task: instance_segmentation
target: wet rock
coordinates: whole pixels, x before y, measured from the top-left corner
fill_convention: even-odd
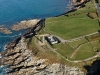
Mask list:
[[[2,26],[0,26],[0,32],[1,32],[5,34],[11,34],[12,33],[9,29]]]
[[[10,71],[5,75],[85,75],[84,72],[80,71],[80,69],[78,68],[72,67],[68,67],[65,65],[64,65],[57,63],[49,64],[49,60],[47,59],[40,59],[33,55],[31,51],[27,49],[26,45],[27,46],[28,45],[24,42],[25,38],[23,36],[19,42],[17,42],[19,43],[15,45],[17,46],[13,48],[15,49],[8,49],[8,50],[4,56],[3,55],[2,61],[4,62],[2,62],[4,65],[8,65],[9,63],[10,66],[9,70],[12,70]]]
[[[20,23],[14,24],[11,28],[12,30],[16,30],[16,31],[29,28],[33,27],[41,20],[39,19],[33,19],[35,20],[22,21]]]

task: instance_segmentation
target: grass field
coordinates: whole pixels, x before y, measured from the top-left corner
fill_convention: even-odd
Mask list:
[[[74,41],[70,43],[71,42],[67,43],[62,43],[54,45],[53,46],[56,50],[56,51],[65,57],[70,59],[71,60],[82,60],[86,59],[95,55],[94,48],[94,46],[84,38],[84,39],[78,41]],[[100,43],[96,42],[94,42],[92,43],[98,46],[97,47],[100,51],[99,47],[100,49],[99,43],[100,45]],[[78,49],[78,50],[74,55],[72,58],[70,58],[71,56],[75,51],[76,50],[77,50]],[[73,48],[73,47],[77,47],[77,48]],[[97,44],[98,44],[99,45],[97,45]]]
[[[57,44],[53,46],[56,50],[57,49],[56,51],[65,57],[69,57],[74,51],[75,50],[66,43],[59,43],[61,44]]]
[[[81,8],[74,12],[69,13],[68,15],[77,14],[79,13],[80,14],[84,13],[82,14],[86,13],[96,11],[96,7],[94,5],[95,0],[91,0],[91,1],[86,3],[85,6],[86,7]]]
[[[100,33],[97,34],[89,36],[87,36],[87,39],[90,41],[100,40]]]
[[[56,35],[66,40],[72,39],[75,38],[89,34],[96,32],[99,30],[100,30],[100,27],[98,23],[98,17],[96,13],[96,8],[95,8],[93,0],[89,2],[88,2],[84,8],[81,8],[74,12],[72,12],[66,15],[64,15],[57,17],[50,18],[46,19],[45,25],[45,29],[44,30],[49,33],[55,35]],[[71,42],[63,43],[52,46],[56,49],[58,50],[55,50],[65,57],[70,58],[70,57],[77,48],[78,48],[78,52],[76,52],[73,58],[70,59],[73,60],[80,60],[88,58],[94,55],[95,54],[94,49],[94,47],[97,47],[99,50],[99,41],[94,42],[94,40],[93,42],[92,40],[96,38],[97,40],[97,36],[99,39],[99,35],[94,36],[88,37],[86,38],[88,39],[84,38],[83,38],[79,40]],[[89,17],[87,16],[88,12],[91,17]],[[89,41],[92,41],[91,44]],[[93,19],[91,18],[92,16],[93,18]]]
[[[78,50],[78,51],[71,60],[83,60],[93,56],[94,54],[93,46],[89,43],[85,44],[81,46],[80,47]]]
[[[63,38],[64,39],[70,39],[74,38],[88,34],[95,32],[99,30],[100,30],[99,23],[98,25],[98,20],[94,19],[92,19],[86,15],[89,13],[91,13],[90,16],[92,13],[93,17],[97,17],[95,13],[96,13],[96,9],[94,5],[94,0],[89,1],[91,2],[86,3],[85,7],[81,8],[74,12],[69,13],[67,14],[69,17],[62,15],[64,16],[55,17],[46,19],[45,30],[50,33],[53,34],[57,35]]]
[[[27,41],[28,48],[32,50],[33,54],[36,54],[36,56],[42,59],[48,59],[50,64],[55,63],[63,63],[67,65],[67,66],[71,66],[78,67],[76,66],[82,67],[89,64],[90,65],[93,61],[94,59],[84,62],[84,61],[79,63],[75,63],[66,61],[62,56],[64,56],[64,57],[69,59],[70,60],[74,61],[75,60],[83,60],[93,56],[96,54],[95,50],[98,50],[100,53],[100,34],[95,34],[97,35],[88,36],[87,39],[85,38],[80,39],[75,41],[64,43],[55,44],[55,45],[49,47],[48,48],[47,41],[45,45],[43,45],[42,49],[38,46],[42,46],[38,43],[38,40],[34,37]],[[66,39],[66,40],[70,39],[75,38],[89,34],[97,31],[100,30],[100,28],[98,22],[96,17],[96,19],[92,19],[86,15],[89,12],[95,11],[96,10],[93,4],[94,3],[88,2],[90,3],[87,3],[85,8],[82,8],[76,11],[69,14],[68,15],[69,17],[62,15],[64,16],[55,17],[46,19],[45,26],[45,30],[38,33],[39,34],[45,34],[50,33],[54,35],[56,35],[62,38],[62,39]],[[71,59],[71,55],[77,50],[78,50],[73,56]],[[54,48],[55,51],[51,50],[51,48],[50,47]],[[95,18],[95,14],[93,13],[91,14],[94,15]],[[42,40],[42,37],[40,37],[40,40]],[[61,55],[57,54],[60,53]],[[59,53],[56,53],[57,52]]]
[[[100,29],[99,24],[98,26],[98,21],[90,18],[85,15],[87,14],[81,14],[83,15],[72,16],[70,17],[62,16],[55,18],[50,18],[46,20],[45,30],[52,34],[58,35],[59,36],[63,38],[64,39],[70,39],[82,36],[88,34],[95,32]]]
[[[75,49],[80,45],[88,42],[87,39],[83,38],[82,39],[71,42],[68,42],[68,43],[71,47]]]
[[[100,38],[99,34],[100,36],[99,32],[98,34],[95,34],[90,36],[89,35],[87,39],[85,38],[80,39],[75,41],[64,43],[56,44],[52,46],[56,49],[57,53],[58,52],[65,57],[70,59],[71,60],[82,60],[86,59],[95,55],[95,51],[98,51],[96,50],[100,51]],[[71,59],[71,57],[73,54],[74,53],[75,53],[73,57]],[[78,50],[77,51],[77,52],[74,51]],[[92,37],[92,41],[91,39]]]
[[[100,6],[100,0],[98,0],[99,4]]]

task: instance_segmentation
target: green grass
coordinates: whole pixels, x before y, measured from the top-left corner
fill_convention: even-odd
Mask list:
[[[78,37],[88,34],[95,32],[99,29],[98,21],[96,20],[94,20],[88,17],[84,14],[81,15],[73,16],[70,17],[62,16],[55,18],[50,18],[46,20],[46,23],[45,30],[52,34],[58,35],[59,36],[65,39],[69,39]]]
[[[98,16],[96,12],[91,12],[87,14],[90,18],[94,19],[98,19]]]
[[[71,59],[70,57],[73,53],[75,50],[70,46],[66,43],[64,44],[60,43],[62,44],[58,44],[54,45],[54,48],[57,49],[56,51],[65,57],[70,59],[71,60],[81,60],[86,59],[93,56],[95,52],[94,52],[93,48],[94,48],[90,43],[86,43],[81,45],[78,50],[78,52],[76,52],[76,53]]]
[[[71,42],[68,42],[69,45],[75,49],[80,45],[84,43],[85,43],[89,42],[84,38]]]
[[[31,37],[28,41],[27,39],[27,46],[31,51],[32,49],[33,54],[37,54],[39,51],[39,50],[34,41],[35,37]]]
[[[100,0],[98,0],[99,4],[100,6]]]
[[[96,9],[94,5],[94,0],[91,1],[85,4],[85,7],[81,8],[74,12],[68,13],[69,17],[65,16],[62,16],[50,18],[46,19],[46,21],[45,30],[50,33],[53,34],[57,35],[65,39],[69,39],[74,38],[88,34],[95,32],[100,29],[98,23],[98,21],[90,18],[86,16],[88,15],[85,14],[92,12],[92,13],[96,12]],[[73,14],[76,14],[74,17]]]
[[[100,47],[100,41],[98,40],[94,41],[91,42],[94,47]]]
[[[100,47],[99,47],[97,49],[100,53]]]
[[[68,16],[68,17],[63,15],[58,17],[54,17],[46,19],[45,26],[45,31],[43,31],[39,34],[46,33],[50,33],[54,35],[56,35],[62,38],[68,40],[66,39],[71,39],[86,35],[92,33],[93,33],[99,30],[100,28],[98,22],[99,21],[95,19],[91,19],[91,18],[87,16],[87,13],[91,13],[89,14],[93,16],[91,17],[97,18],[98,16],[94,13],[96,13],[96,9],[94,5],[93,0],[92,1],[91,3],[91,1],[87,3],[85,7],[83,8],[81,8],[74,12],[69,13]],[[54,45],[53,44],[53,48],[57,49],[56,51],[58,52],[65,57],[68,57],[69,59],[70,56],[75,50],[79,45],[81,45],[78,51],[75,55],[74,58],[70,59],[73,60],[80,60],[85,59],[94,55],[94,46],[93,46],[89,43],[88,43],[87,39],[84,38],[80,39],[80,40],[67,43],[62,43]],[[99,46],[98,42],[93,42],[94,45],[98,45]],[[74,13],[74,17],[73,15]]]
[[[71,60],[81,60],[86,59],[93,56],[94,54],[93,46],[89,43],[82,45],[79,49],[78,51]]]
[[[90,36],[87,36],[87,39],[90,41],[100,40],[100,33],[95,34]]]
[[[65,57],[67,57],[71,55],[73,52],[75,50],[66,43],[62,43],[54,45],[54,48],[58,49],[56,51],[58,52]]]
[[[82,14],[90,12],[96,11],[96,8],[94,4],[94,0],[90,0],[92,1],[86,3],[85,6],[86,7],[81,8],[74,12],[69,13],[68,15],[77,14],[77,13]]]

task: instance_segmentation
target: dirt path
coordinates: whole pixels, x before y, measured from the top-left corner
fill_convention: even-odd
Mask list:
[[[38,43],[36,37],[34,40],[35,45],[37,46],[40,51],[45,52],[45,47],[44,46],[40,46]]]
[[[79,50],[79,48],[84,44],[80,44],[77,48],[72,54],[70,57],[71,58],[73,58],[75,55]]]
[[[52,52],[55,52],[58,56],[61,56],[63,59],[65,59],[66,61],[68,61],[68,62],[72,62],[72,63],[79,63],[79,62],[88,61],[95,58],[100,57],[100,55],[95,55],[96,56],[91,57],[84,60],[76,60],[76,61],[72,61],[62,55],[56,51],[56,50],[50,47],[49,45],[47,45],[48,47]],[[36,38],[35,38],[34,42],[35,42],[36,46],[39,48],[39,50],[41,50],[42,51],[45,52],[45,49],[44,49],[37,43]],[[73,57],[75,53],[77,53],[77,51],[73,54]],[[78,48],[80,47],[81,45]],[[78,50],[78,49],[77,49]]]
[[[98,55],[88,58],[84,60],[77,60],[79,61],[75,60],[77,61],[72,61],[65,57],[59,53],[54,49],[47,44],[48,48],[53,52],[54,52],[59,56],[60,56],[67,61],[70,62],[76,63],[90,60],[95,58],[100,57],[100,55]],[[86,35],[76,38],[68,40],[65,40],[55,35],[53,35],[59,38],[64,42],[71,42],[87,37],[85,36],[90,36],[98,33],[99,32],[96,32]],[[75,57],[74,56],[78,51],[81,46],[86,43],[87,42],[80,44],[70,57],[71,58]],[[44,51],[46,50],[44,48],[43,50],[43,46],[42,48],[36,40],[36,39],[35,37],[35,41],[34,41],[37,46],[39,49],[39,50]],[[42,34],[44,35],[39,35],[43,37],[44,36],[49,35],[47,34]]]

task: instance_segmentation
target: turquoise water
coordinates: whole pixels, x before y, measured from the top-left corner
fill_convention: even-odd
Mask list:
[[[69,1],[71,0],[0,0],[0,25],[5,25],[3,26],[8,27],[17,22],[19,22],[23,20],[34,19],[42,18],[46,18],[60,15],[67,12],[69,9],[69,5],[70,5]],[[8,35],[1,33],[0,34],[0,51],[4,51],[5,49],[5,45],[6,47],[7,43],[11,42],[13,40],[21,34],[22,34],[26,31],[24,30],[20,31],[17,32],[13,31],[13,33],[9,35]],[[0,70],[0,75],[3,75],[4,73],[3,67],[1,67]]]

